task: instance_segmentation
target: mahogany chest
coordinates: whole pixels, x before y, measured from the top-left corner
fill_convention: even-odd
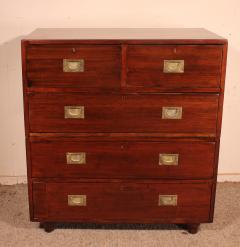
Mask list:
[[[199,224],[213,221],[220,136],[227,51],[227,40],[204,29],[38,29],[22,41],[22,61],[28,178],[29,204],[31,221],[39,221],[46,231],[52,231],[56,222],[124,223],[170,223],[186,225],[190,233],[196,233]]]

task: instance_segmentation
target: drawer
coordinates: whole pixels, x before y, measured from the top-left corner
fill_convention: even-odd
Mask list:
[[[198,133],[206,135],[214,135],[216,131],[216,124],[218,105],[218,95],[208,94],[201,95],[191,94],[133,95],[91,95],[69,94],[32,94],[29,98],[29,109],[30,131],[33,132],[134,132],[143,132],[178,133],[190,133],[194,134]]]
[[[169,91],[189,89],[193,88],[201,90],[201,88],[219,88],[220,86],[221,69],[222,61],[222,46],[218,45],[129,45],[127,49],[127,75],[126,84],[130,87],[135,87],[139,89],[144,88],[157,88],[160,90],[169,90]]]
[[[81,87],[92,88],[96,87],[105,89],[110,88],[120,88],[121,60],[121,51],[120,46],[114,45],[37,45],[31,45],[27,47],[27,60],[26,64],[27,72],[27,78],[29,86],[46,87]]]
[[[212,185],[210,182],[198,182],[194,183],[186,182],[144,182],[140,181],[114,182],[73,182],[69,183],[65,182],[49,182],[40,184],[36,183],[33,184],[34,218],[40,220],[44,218],[53,221],[67,221],[94,222],[137,223],[159,223],[163,222],[172,223],[183,223],[205,222],[209,221],[210,205]]]
[[[210,178],[213,176],[214,166],[215,146],[215,142],[191,141],[154,142],[148,141],[142,142],[128,141],[130,142],[110,141],[61,141],[33,142],[30,144],[31,154],[31,167],[32,177],[52,177],[87,178],[174,178],[181,179]]]

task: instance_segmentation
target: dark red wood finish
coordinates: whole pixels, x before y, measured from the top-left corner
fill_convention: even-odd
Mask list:
[[[53,86],[58,87],[84,87],[95,88],[93,87],[102,88],[120,88],[121,54],[121,47],[116,45],[115,46],[97,45],[93,46],[87,45],[77,45],[73,46],[67,45],[30,45],[27,50],[27,67],[26,72],[29,85],[35,87],[49,87]],[[84,59],[84,72],[75,73],[63,72],[63,59]]]
[[[46,193],[46,184],[42,182],[34,182],[32,185],[32,201],[33,205],[32,206],[33,213],[33,217],[35,220],[39,220],[41,221],[46,215],[47,210]]]
[[[226,74],[227,58],[228,44],[227,41],[223,48],[223,58],[222,62],[221,79],[221,93],[219,96],[218,116],[217,123],[217,136],[216,140],[217,140],[216,144],[215,163],[215,167],[214,172],[215,170],[214,179],[215,182],[212,190],[211,215],[210,213],[210,222],[214,222],[213,221],[214,214],[216,193],[217,179],[218,166],[219,154],[220,145],[221,129],[222,124],[223,106],[224,98],[225,80]]]
[[[200,223],[213,221],[222,113],[227,51],[227,40],[203,29],[40,29],[22,41],[22,58],[24,101],[30,216],[32,221],[40,221],[47,232],[54,229],[53,222],[62,221],[67,222],[132,223],[186,223],[190,233],[196,233]],[[65,168],[63,153],[68,147],[78,151],[78,146],[87,149],[89,165],[79,176],[81,167]],[[154,166],[159,147],[169,151],[178,150],[184,158],[176,169]],[[66,203],[66,194],[80,192],[83,188],[89,195],[87,214],[83,214],[79,208],[72,210]],[[85,74],[63,74],[62,69],[62,58],[80,58],[84,56],[87,62]],[[176,208],[168,207],[161,209],[154,204],[158,192],[180,194],[180,203]],[[63,105],[72,104],[86,105],[86,120],[82,121],[64,118]],[[185,73],[181,75],[171,74],[163,74],[163,59],[185,59]],[[167,106],[179,106],[175,104],[181,104],[184,110],[182,120],[161,120],[161,108],[163,104]],[[99,201],[102,207],[96,211]],[[157,177],[160,167],[162,176]]]
[[[220,86],[222,54],[222,46],[200,45],[167,45],[163,46],[159,45],[129,45],[127,51],[127,86],[132,87],[153,88],[174,90],[178,90],[184,88],[203,88],[201,87],[210,88],[219,88]],[[163,68],[164,60],[184,60],[184,73],[182,74],[163,73]]]
[[[151,142],[113,141],[72,141],[38,142],[31,142],[31,149],[32,171],[32,177],[66,177],[70,178],[74,177],[79,178],[145,178],[169,178],[186,179],[213,178],[214,166],[215,142],[188,142],[184,141],[174,142]],[[66,155],[69,152],[86,152],[86,164],[67,164]],[[179,161],[178,165],[159,165],[159,153],[166,154],[179,154]]]
[[[145,95],[99,95],[59,94],[34,94],[29,97],[29,110],[30,128],[31,132],[147,132],[170,133],[198,133],[216,134],[216,125],[218,105],[218,95],[207,94],[201,95],[185,94]],[[85,119],[64,119],[64,106],[75,106],[85,106]],[[162,107],[178,106],[183,108],[182,119],[162,119]]]
[[[42,208],[38,202],[35,206],[35,216],[47,219],[50,221],[64,221],[99,222],[110,223],[114,222],[125,223],[156,223],[169,221],[170,222],[185,223],[204,222],[208,221],[209,216],[211,192],[212,184],[203,182],[191,183],[166,182],[148,183],[139,181],[111,182],[86,182],[82,183],[80,179],[78,183],[63,183],[47,182],[42,191],[37,191],[35,195],[34,199],[45,198],[45,202],[41,202],[41,205],[45,205],[45,216],[42,215]],[[177,195],[178,199],[177,206],[158,206],[158,201],[159,195]],[[87,199],[86,206],[68,206],[68,195],[86,195]]]
[[[33,217],[33,194],[31,176],[31,159],[30,154],[29,129],[29,121],[28,102],[27,87],[26,68],[26,55],[27,43],[22,42],[21,45],[22,66],[22,73],[23,89],[23,93],[24,113],[24,117],[25,135],[26,155],[27,167],[27,171],[28,191],[29,209],[30,219],[34,218]]]

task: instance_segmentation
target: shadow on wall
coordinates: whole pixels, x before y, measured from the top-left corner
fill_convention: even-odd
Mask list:
[[[222,124],[220,152],[219,165],[218,174],[225,174],[223,180],[232,181],[239,181],[239,180],[240,170],[238,163],[236,160],[239,155],[239,149],[240,127],[239,129],[240,120],[239,115],[240,117],[240,86],[239,79],[240,57],[240,51],[239,46],[234,45],[229,38],[228,54],[227,63],[227,69],[225,87],[224,103],[223,110],[223,119]],[[234,175],[236,176],[234,179]]]
[[[0,148],[1,152],[0,159],[0,178],[4,176],[15,176],[26,175],[25,141],[24,134],[23,100],[22,93],[22,83],[21,60],[21,40],[24,36],[19,36],[0,45],[0,110],[1,114],[0,129]]]

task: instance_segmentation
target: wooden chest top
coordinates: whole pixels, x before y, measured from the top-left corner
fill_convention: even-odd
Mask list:
[[[139,40],[144,40],[145,42],[153,40],[153,42],[159,41],[160,42],[166,42],[170,43],[174,42],[181,43],[202,43],[223,44],[227,42],[226,39],[214,33],[202,28],[41,28],[37,29],[26,37],[27,40],[41,40],[47,42],[50,40],[70,40],[74,41],[77,40],[81,40],[85,41],[88,40],[92,42],[99,40],[104,41],[111,42],[114,40],[127,40],[135,42]]]

